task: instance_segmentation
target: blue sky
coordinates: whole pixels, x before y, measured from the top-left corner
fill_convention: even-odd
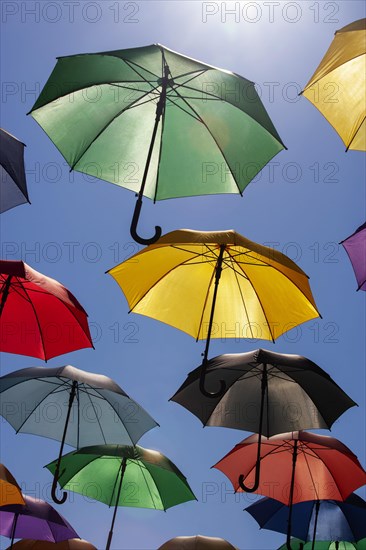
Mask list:
[[[365,155],[359,152],[346,152],[338,135],[307,100],[296,95],[311,77],[338,28],[365,16],[364,3],[357,1],[323,2],[202,2],[178,1],[94,2],[2,1],[1,72],[2,87],[1,126],[26,143],[25,157],[31,206],[25,205],[1,215],[2,259],[22,259],[38,270],[59,280],[73,292],[88,312],[96,350],[83,350],[48,361],[50,366],[69,365],[112,377],[159,422],[160,427],[143,436],[141,446],[161,450],[184,472],[198,500],[161,512],[120,507],[113,542],[113,549],[154,549],[173,536],[201,534],[226,538],[242,550],[264,550],[278,547],[285,537],[259,529],[253,519],[241,510],[258,497],[233,494],[229,481],[219,472],[209,468],[249,433],[221,428],[202,429],[200,422],[177,404],[167,402],[191,370],[199,364],[204,344],[173,328],[147,318],[127,314],[128,307],[121,290],[105,271],[141,249],[129,236],[129,224],[135,201],[134,194],[117,186],[69,171],[59,152],[32,118],[26,116],[51,72],[57,56],[135,47],[158,42],[186,55],[235,72],[257,83],[263,102],[288,150],[280,153],[248,187],[243,196],[200,197],[163,201],[154,205],[145,198],[140,230],[147,233],[158,222],[165,232],[181,228],[205,230],[234,229],[254,241],[274,247],[292,257],[310,277],[311,288],[323,318],[309,322],[279,338],[276,342],[225,339],[212,341],[210,355],[247,351],[261,347],[280,352],[304,355],[322,367],[358,404],[335,423],[331,434],[346,443],[365,465],[365,294],[354,290],[357,286],[349,259],[338,243],[365,221]],[[58,455],[58,443],[46,439],[16,434],[1,418],[1,460],[13,473],[27,493],[50,499],[50,474],[42,467]],[[103,549],[112,513],[106,506],[73,494],[60,509],[81,536]],[[37,359],[1,353],[1,374],[43,363]],[[7,548],[8,540],[1,539],[0,548]],[[364,487],[357,492],[365,498]]]

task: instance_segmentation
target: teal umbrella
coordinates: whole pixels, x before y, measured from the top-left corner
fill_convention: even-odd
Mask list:
[[[142,244],[152,244],[161,236],[161,228],[156,226],[154,238],[144,239],[136,233],[143,195],[154,200],[201,195],[227,193],[242,193],[252,179],[284,146],[257,93],[254,83],[234,73],[216,68],[173,51],[159,44],[144,47],[60,57],[54,69],[30,113],[52,140],[73,170],[83,172],[134,191],[138,195],[130,233],[136,241]]]
[[[22,369],[0,377],[0,390],[2,407],[1,414],[13,427],[17,433],[21,432],[42,436],[61,441],[58,464],[55,470],[54,480],[51,493],[54,501],[60,504],[64,503],[67,497],[65,492],[60,500],[56,495],[57,482],[60,470],[60,462],[65,443],[77,448],[93,444],[117,443],[134,444],[148,431],[158,425],[147,412],[125,393],[123,389],[109,377],[84,371],[69,365],[61,368],[49,368],[37,367]],[[49,410],[57,411],[56,419],[48,414]]]

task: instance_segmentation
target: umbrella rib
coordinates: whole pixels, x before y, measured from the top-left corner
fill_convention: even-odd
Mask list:
[[[48,393],[37,403],[29,414],[19,427],[15,430],[15,433],[18,434],[28,420],[39,406],[53,393],[55,392],[53,391]]]
[[[37,289],[29,289],[32,293],[36,293],[43,294],[47,296],[51,296],[55,299],[62,303],[64,307],[68,310],[77,322],[78,326],[80,327],[87,338],[92,342],[84,329],[74,313],[74,309],[80,311],[88,317],[87,313],[85,311],[82,306],[78,307],[72,305],[71,307],[61,298],[55,294],[52,293],[46,290],[35,288]],[[31,298],[29,297],[28,290],[23,284],[21,286],[26,294],[29,302],[31,305],[34,312],[36,316],[38,326],[40,327],[39,320],[32,302]],[[43,337],[41,330],[40,329],[40,333],[44,350],[45,352]]]
[[[113,484],[113,489],[111,495],[108,506],[110,508],[112,504],[113,498],[116,488],[118,480],[119,475],[121,472],[121,466],[122,460],[121,463],[119,465],[117,475],[115,479],[114,486]],[[118,506],[118,502],[116,502],[117,507]],[[127,463],[126,466],[127,468]]]
[[[245,302],[240,285],[238,277],[238,275],[233,267],[234,263],[233,259],[231,257],[230,252],[228,249],[227,253],[230,259],[231,264],[232,264],[231,268],[233,269],[235,277],[238,287],[243,306],[248,323],[250,327],[250,331],[252,335],[253,339],[254,337],[253,332],[251,326],[249,317]],[[248,280],[247,276],[246,279]]]
[[[158,85],[154,88],[146,92],[139,98],[134,101],[127,107],[125,107],[116,114],[112,119],[107,122],[104,126],[97,134],[90,143],[83,151],[73,163],[70,167],[70,170],[73,170],[77,164],[98,138],[114,121],[126,111],[130,109],[138,102],[145,97],[149,95],[159,87]]]
[[[183,248],[180,246],[174,245],[170,245],[171,247],[172,248],[186,252],[197,255],[196,256],[196,257],[203,256],[208,257],[215,261],[217,260],[217,255],[215,255],[211,249],[204,243],[199,243],[196,245],[201,247],[201,248],[205,247],[209,250],[205,252],[195,252],[192,250]],[[213,256],[209,256],[209,253],[213,254],[211,255]]]
[[[241,109],[234,104],[229,101],[227,101],[221,97],[215,96],[213,95],[215,94],[209,94],[205,92],[206,95],[212,95],[213,97],[217,97],[217,99],[222,101],[222,102],[232,106],[233,107],[240,110],[246,116],[252,121],[256,124],[260,126],[262,129],[279,143],[286,149],[288,148],[283,144],[283,143],[280,137],[278,135],[278,138],[274,135],[271,132],[271,131],[264,127],[247,112]],[[195,88],[191,88],[187,86],[182,86],[195,91],[196,91]],[[239,75],[234,75],[237,76]],[[275,131],[277,134],[276,130]]]
[[[46,362],[47,360],[46,351],[43,336],[42,330],[40,324],[37,313],[34,306],[32,301],[29,296],[27,289],[24,286],[22,287],[28,298],[29,302],[31,306],[36,319],[40,334],[40,337],[44,354],[45,358]]]
[[[319,500],[319,495],[316,486],[311,470],[310,466],[308,462],[308,457],[307,459],[306,453],[303,452],[304,456],[305,462],[307,466],[312,483],[315,491],[316,496],[316,500]]]
[[[116,413],[128,435],[130,438],[130,439],[134,446],[135,444],[135,443],[126,425],[121,418],[119,414],[117,409],[115,408],[111,402],[102,396],[101,397],[101,398],[109,403],[109,404],[113,409]],[[130,401],[133,402],[135,401],[128,396],[127,396]]]
[[[166,91],[165,93],[165,100],[162,111],[161,122],[161,129],[160,138],[159,151],[157,165],[157,173],[155,181],[155,188],[153,201],[155,205],[159,182],[160,164],[162,151],[163,141],[164,125],[165,121],[166,105]],[[166,64],[165,57],[163,51],[164,50],[161,50],[162,56],[162,74],[164,74],[164,61]]]
[[[146,484],[146,486],[150,495],[151,501],[153,503],[154,509],[158,509],[155,502],[151,491],[145,474],[144,470],[147,470],[160,496],[160,493],[157,486],[155,481],[151,473],[144,464],[142,468],[142,466],[139,460],[137,463],[140,469]],[[163,507],[165,511],[165,508],[162,500],[161,498],[161,502],[163,506]]]
[[[317,457],[322,463],[328,471],[330,474],[342,498],[344,498],[343,495],[342,491],[339,486],[336,479],[327,463],[316,453],[315,453]],[[327,449],[330,451],[334,451],[335,450],[331,448]],[[319,450],[327,450],[325,449],[319,448]],[[345,453],[341,453],[344,455],[345,455]]]
[[[352,137],[347,146],[347,150],[349,149],[356,136],[360,129],[363,123],[365,122],[366,116],[364,116],[361,122],[355,131]]]
[[[118,59],[120,59],[124,61],[138,76],[148,83],[150,82],[136,70],[134,66],[138,67],[140,69],[149,73],[155,77],[157,80],[160,76],[156,74],[150,70],[145,67],[142,66],[135,62],[122,57],[118,57]]]
[[[161,276],[152,286],[148,288],[144,294],[143,294],[129,311],[128,313],[134,312],[133,311],[133,310],[147,295],[155,286],[173,271],[188,261],[190,259],[188,259],[175,265]],[[193,252],[190,253],[194,254]],[[196,255],[199,256],[199,254]],[[176,247],[171,247],[174,248]]]
[[[228,102],[221,97],[209,92],[205,92],[207,91],[203,92],[205,95],[206,96],[210,96],[211,99],[221,101],[225,103],[232,103]],[[180,86],[182,87],[188,89],[186,90],[191,90],[196,92],[199,91],[198,89],[190,86],[188,86],[184,83]],[[201,99],[203,98],[198,98]],[[206,101],[206,98],[205,99]]]
[[[324,78],[329,76],[330,74],[349,62],[349,61],[353,61],[359,57],[361,57],[366,54],[364,52],[355,56],[350,60],[348,60],[335,67],[325,74],[321,76],[320,76],[309,85],[309,84],[306,85],[304,89],[301,93],[301,96],[306,91],[312,87],[317,83]]]
[[[78,417],[77,422],[77,449],[79,449],[80,445],[80,398],[79,385],[78,383],[76,387],[77,393],[77,413]]]
[[[200,119],[199,119],[187,110],[185,109],[173,100],[172,98],[168,97],[167,98],[170,102],[173,105],[181,110],[185,113],[190,116],[195,120],[200,122]]]
[[[265,320],[266,320],[270,335],[274,344],[275,340],[275,339],[271,328],[265,311],[264,307],[255,287],[251,279],[247,276],[247,279],[253,290],[257,298],[258,302],[261,307]]]
[[[177,94],[183,101],[195,114],[206,129],[214,141],[217,147],[225,161],[226,165],[227,165],[235,183],[241,196],[242,196],[242,192],[240,189],[238,182],[237,182],[234,174],[232,171],[231,167],[228,162],[224,153],[220,147],[216,139],[207,125],[202,118],[197,112],[188,102],[186,99],[183,98],[179,92],[176,92]]]
[[[200,332],[201,330],[204,314],[206,307],[210,289],[212,284],[213,279],[215,274],[215,270],[213,270],[213,271],[210,278],[209,283],[206,294],[203,307],[200,321],[197,333],[196,342],[198,341]]]
[[[104,441],[104,444],[107,444],[106,438],[105,438],[103,430],[97,413],[94,405],[88,392],[86,392],[86,394],[91,404],[100,429],[101,434]]]

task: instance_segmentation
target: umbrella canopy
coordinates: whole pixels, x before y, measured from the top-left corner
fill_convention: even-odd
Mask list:
[[[366,550],[366,539],[362,540],[357,543],[353,543],[345,541],[320,541],[315,543],[314,550]],[[291,539],[291,545],[294,550],[312,550],[312,542],[305,543],[300,540],[296,539]],[[284,544],[277,550],[286,550],[288,545]]]
[[[366,151],[366,125],[365,121],[366,109],[365,101],[366,87],[366,19],[360,19],[336,31],[333,41],[321,62],[305,87],[303,94],[324,116],[338,133],[346,146],[346,150],[350,149]]]
[[[353,234],[341,242],[347,253],[352,264],[358,285],[357,290],[362,290],[366,291],[366,222],[358,228]]]
[[[309,501],[297,503],[293,506],[292,519],[292,534],[303,541],[312,541],[315,546],[315,541],[343,541],[356,542],[366,537],[366,526],[365,522],[366,502],[353,492],[344,502],[331,500]],[[265,497],[245,509],[256,520],[260,527],[282,533],[287,533],[289,508],[279,501]]]
[[[238,550],[234,546],[227,541],[220,538],[197,535],[198,536],[181,536],[171,539],[160,546],[158,550]]]
[[[17,206],[29,202],[24,165],[24,149],[25,145],[16,138],[0,127],[0,213],[4,212]]]
[[[0,464],[0,506],[8,505],[13,504],[19,504],[24,505],[24,500],[19,486],[15,479],[6,467],[2,464]]]
[[[24,539],[19,541],[13,545],[13,550],[98,550],[91,543],[82,539],[70,539],[60,542],[56,543],[40,540]]]
[[[290,536],[292,532],[292,518],[293,504],[309,500],[345,500],[351,492],[366,483],[366,473],[352,451],[338,440],[334,438],[308,432],[299,431],[276,435],[267,439],[256,434],[245,439],[237,445],[222,459],[213,466],[225,474],[230,480],[234,487],[235,491],[246,490],[244,483],[254,484],[255,470],[254,466],[257,460],[258,438],[262,438],[260,451],[261,471],[259,486],[254,492],[272,497],[289,506],[287,539],[288,548],[290,548]]]
[[[36,434],[61,441],[60,454],[61,458],[64,443],[79,448],[94,444],[118,443],[133,445],[140,439],[142,435],[158,424],[109,377],[84,371],[71,366],[59,368],[48,368],[38,367],[22,369],[8,374],[0,378],[0,389],[2,408],[1,413],[17,432]],[[54,487],[58,482],[55,475]]]
[[[0,260],[0,306],[1,328],[0,351],[36,357],[44,360],[82,348],[88,348],[93,347],[87,319],[87,314],[80,304],[67,288],[58,282],[36,271],[22,261],[12,261]]]
[[[143,47],[88,54],[74,55],[60,58],[30,113],[55,144],[72,169],[89,174],[139,193],[131,235],[139,242],[146,244],[154,242],[161,234],[161,228],[157,228],[153,239],[139,238],[136,232],[137,220],[143,196],[156,200],[189,196],[224,193],[241,193],[255,176],[284,146],[260,99],[253,82],[231,72],[208,65],[180,54],[158,44]],[[87,101],[87,97],[96,95],[98,101]]]
[[[319,315],[309,284],[307,275],[292,261],[283,254],[249,240],[232,230],[211,232],[206,231],[178,230],[167,234],[129,259],[108,271],[120,286],[126,297],[131,311],[154,318],[173,326],[199,339],[206,338],[203,366],[207,363],[210,338],[243,337],[274,340],[295,326]],[[201,392],[208,393],[203,386],[205,369],[202,369]]]
[[[59,482],[62,487],[95,499],[115,508],[107,545],[108,550],[112,539],[114,523],[118,506],[123,506],[164,510],[187,501],[195,500],[195,496],[190,488],[186,479],[177,467],[162,453],[137,446],[111,445],[89,446],[62,456],[61,463]],[[92,495],[87,493],[90,482],[98,482],[97,491]],[[57,460],[45,466],[54,474],[57,466]]]
[[[275,435],[267,439],[262,436],[261,467],[261,482],[257,493],[275,498],[286,505],[290,504],[291,493],[290,489],[292,473],[294,469],[294,484],[293,504],[308,500],[345,500],[351,492],[366,483],[366,474],[357,458],[348,447],[335,438],[308,432],[301,431]],[[223,472],[231,481],[236,491],[241,491],[238,479],[241,473],[247,480],[252,481],[253,475],[253,465],[256,459],[257,440],[260,437],[256,434],[245,439],[238,444],[223,458],[213,466]],[[297,460],[293,466],[294,456]]]
[[[244,353],[220,355],[211,359],[207,362],[206,378],[208,387],[216,387],[218,380],[223,379],[226,385],[225,396],[210,399],[200,394],[199,385],[201,367],[197,368],[189,374],[186,380],[171,399],[184,407],[201,420],[204,426],[219,426],[256,432],[267,437],[288,431],[310,428],[330,428],[335,420],[349,408],[356,404],[332,379],[327,373],[310,360],[299,355],[283,354],[261,349]],[[261,409],[263,418],[261,429],[258,431]]]
[[[78,535],[65,518],[61,515],[49,504],[41,500],[37,500],[29,496],[23,495],[25,502],[25,506],[17,505],[9,505],[0,508],[0,534],[12,539],[17,538],[28,538],[39,539],[54,542],[58,542],[73,538],[78,538]]]

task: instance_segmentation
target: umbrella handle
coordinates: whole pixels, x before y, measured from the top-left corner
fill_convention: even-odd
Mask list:
[[[62,504],[66,502],[67,498],[67,492],[64,491],[62,496],[61,499],[58,498],[56,494],[57,485],[58,479],[58,472],[55,472],[52,485],[51,494],[52,498],[55,503]]]
[[[142,199],[140,194],[137,199],[133,216],[131,223],[130,229],[130,233],[133,239],[140,244],[149,245],[155,243],[160,237],[162,233],[162,228],[159,226],[155,226],[155,235],[148,239],[141,237],[137,234],[137,227],[141,210],[142,204]]]
[[[241,474],[239,477],[239,485],[243,491],[250,493],[254,492],[258,489],[259,485],[260,475],[260,460],[256,460],[255,472],[255,476],[254,485],[251,487],[247,487],[244,482],[245,476]]]
[[[220,384],[220,389],[216,392],[210,392],[206,390],[204,386],[205,382],[205,373],[204,371],[201,375],[199,383],[199,388],[202,394],[207,397],[212,398],[216,398],[220,397],[225,393],[226,389],[226,384],[224,380],[219,380]]]

